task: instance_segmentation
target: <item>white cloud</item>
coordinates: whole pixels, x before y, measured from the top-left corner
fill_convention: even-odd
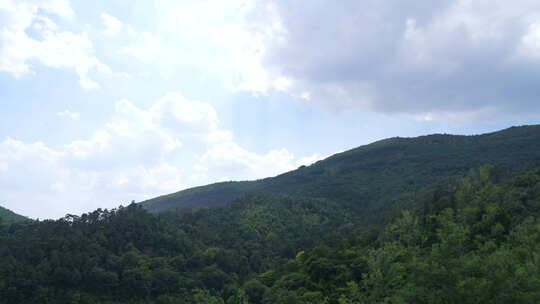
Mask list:
[[[46,14],[51,14],[61,18],[73,18],[74,14],[67,0],[19,1],[5,0],[0,5],[0,14],[3,18],[0,22],[0,71],[7,71],[17,78],[32,72],[31,63],[35,60],[48,67],[73,69],[78,76],[80,85],[86,89],[98,88],[99,84],[90,78],[89,73],[95,71],[102,73],[111,73],[110,68],[98,60],[94,54],[93,44],[86,33],[77,34],[67,31],[60,31],[58,25]],[[30,28],[34,32],[32,36],[27,33]]]
[[[74,112],[67,110],[65,110],[61,112],[57,112],[57,116],[64,118],[68,118],[74,120],[78,120],[80,117],[80,113]]]
[[[235,91],[244,89],[264,93],[271,87],[281,89],[287,86],[289,80],[284,78],[274,81],[269,79],[268,73],[261,64],[261,56],[264,51],[262,36],[247,30],[244,21],[253,4],[253,0],[221,0],[185,1],[164,0],[155,2],[153,15],[157,16],[150,27],[142,28],[136,25],[124,24],[123,34],[128,40],[118,53],[132,57],[143,63],[148,64],[164,73],[181,69],[192,68],[202,72],[209,78],[218,79],[223,87]]]
[[[261,178],[276,175],[290,170],[295,169],[294,162],[294,155],[285,149],[272,150],[263,155],[259,155],[244,149],[234,142],[224,142],[213,146],[203,155],[201,159],[203,163],[212,168],[218,172],[227,172],[227,176],[233,176],[237,179],[246,179]]]
[[[137,59],[142,62],[147,63],[154,63],[161,60],[172,60],[171,54],[172,56],[171,50],[166,47],[163,43],[154,33],[150,32],[143,32],[139,33],[135,32],[132,32],[132,36],[134,36],[133,42],[127,46],[120,49],[119,53],[125,55],[131,56]]]
[[[522,36],[521,41],[521,46],[520,50],[522,55],[527,57],[531,57],[535,59],[540,59],[540,19],[539,22],[532,23],[530,24],[527,32]]]
[[[58,147],[51,147],[41,142],[27,143],[9,138],[0,142],[0,193],[7,207],[23,214],[35,217],[58,217],[68,213],[79,213],[101,207],[113,207],[134,199],[138,201],[192,186],[215,182],[224,178],[239,180],[259,178],[275,175],[296,168],[300,165],[314,161],[317,157],[297,158],[286,149],[274,149],[262,154],[249,151],[236,143],[231,132],[222,128],[216,111],[209,103],[188,99],[177,93],[168,93],[147,108],[141,108],[127,100],[116,101],[116,111],[111,120],[98,129],[89,138],[75,140]],[[65,111],[59,116],[70,117],[73,112]]]
[[[0,171],[8,171],[9,167],[8,163],[6,162],[0,162]]]
[[[104,12],[100,16],[103,22],[105,28],[103,33],[107,36],[114,36],[120,33],[123,29],[124,25],[120,20],[115,17]]]

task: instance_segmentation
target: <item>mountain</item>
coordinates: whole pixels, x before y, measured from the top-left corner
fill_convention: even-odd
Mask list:
[[[266,271],[295,256],[297,252],[316,245],[350,221],[351,216],[336,204],[325,200],[266,194],[245,196],[222,208],[205,208],[176,213],[148,213],[139,203],[111,210],[99,210],[78,216],[70,215],[58,220],[33,221],[9,227],[0,226],[0,304],[35,303],[183,304],[220,303],[241,291],[239,285],[248,278]],[[255,303],[259,302],[234,301],[226,303]]]
[[[215,303],[220,304],[239,303],[254,304],[319,303],[323,304],[368,303],[537,303],[540,298],[540,220],[540,167],[512,175],[487,165],[471,172],[470,176],[436,187],[432,195],[421,203],[422,208],[406,210],[379,230],[364,231],[353,214],[345,211],[341,205],[324,199],[302,198],[280,194],[246,195],[221,208],[202,208],[174,213],[149,213],[138,203],[112,210],[99,210],[79,216],[70,215],[58,220],[32,221],[10,227],[0,226],[0,304],[34,303],[185,304]],[[360,229],[341,232],[344,226]]]
[[[58,220],[28,221],[18,225],[0,225],[0,303],[77,303],[144,304],[253,303],[537,303],[540,298],[540,219],[540,126],[527,126],[476,136],[433,135],[414,138],[392,138],[338,154],[312,165],[276,177],[257,181],[221,183],[183,191],[173,196],[186,204],[176,207],[174,198],[161,210],[178,212],[147,212],[152,202],[64,217]],[[217,206],[213,208],[185,208],[181,206]]]
[[[251,290],[255,285],[264,292],[254,293],[265,303],[491,303],[540,303],[540,264],[537,259],[540,245],[540,169],[534,169],[519,173],[501,183],[493,182],[498,179],[495,167],[485,166],[480,169],[479,176],[472,178],[468,177],[439,189],[439,193],[426,202],[425,207],[414,212],[405,211],[386,226],[379,236],[351,234],[298,253],[293,259],[259,275],[257,279],[245,285]]]
[[[17,214],[8,209],[4,208],[0,206],[0,222],[9,223],[19,222],[24,221],[29,219],[25,217]]]
[[[530,126],[513,127],[497,132],[472,136],[461,136],[442,134],[437,134],[412,138],[390,138],[334,155],[315,164],[273,177],[254,181],[230,182],[218,183],[189,189],[151,199],[141,203],[144,208],[152,212],[160,212],[191,207],[211,207],[222,206],[244,195],[251,193],[274,193],[327,199],[347,205],[365,214],[376,216],[381,213],[387,213],[398,208],[414,202],[416,197],[424,194],[429,187],[465,175],[471,170],[486,164],[502,166],[512,170],[521,170],[540,164],[540,124]]]

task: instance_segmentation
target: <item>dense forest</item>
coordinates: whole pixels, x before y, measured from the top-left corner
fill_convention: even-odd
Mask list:
[[[411,211],[404,211],[379,233],[352,233],[340,238],[336,238],[318,247],[298,253],[296,257],[287,263],[258,276],[257,280],[266,287],[262,298],[268,303],[534,303],[540,303],[540,169],[523,172],[502,183],[505,178],[494,166],[484,166],[474,178],[469,177],[434,189],[432,198],[424,202],[424,207]]]
[[[0,206],[0,223],[2,222],[7,224],[12,223],[28,220],[29,219],[25,217],[15,213],[10,210]]]
[[[164,214],[150,214],[137,203],[113,210],[99,210],[79,216],[69,215],[61,219],[3,225],[0,236],[0,302],[5,303],[537,303],[540,299],[540,224],[538,220],[540,209],[540,168],[513,174],[499,167],[485,166],[461,179],[449,181],[431,189],[415,209],[404,211],[383,227],[358,229],[356,217],[347,208],[327,200],[268,194],[246,196],[222,208],[190,210]]]
[[[347,212],[335,204],[324,200],[309,200],[287,196],[260,195],[245,197],[222,209],[206,209],[158,215],[150,214],[137,204],[112,210],[99,210],[79,216],[69,215],[57,221],[52,220],[4,226],[0,239],[0,298],[9,303],[97,303],[123,303],[156,301],[156,303],[202,303],[201,297],[215,296],[221,299],[228,299],[240,292],[243,281],[284,262],[302,249],[312,247],[330,232],[346,228],[343,221],[350,217]]]
[[[359,225],[381,224],[381,220],[401,209],[414,207],[420,196],[426,195],[431,187],[463,176],[485,164],[492,164],[518,170],[524,170],[540,164],[540,125],[509,128],[498,132],[472,136],[462,136],[439,134],[409,138],[390,138],[334,155],[309,166],[302,167],[275,177],[255,181],[219,183],[190,189],[152,199],[142,203],[145,208],[152,212],[163,212],[185,207],[221,206],[243,195],[261,192],[327,199],[343,205],[348,205],[356,214],[361,215]]]
[[[141,203],[131,203],[112,210],[100,209],[81,215],[69,215],[57,220],[31,221],[0,208],[0,304],[39,303],[167,304],[186,303],[333,303],[540,303],[540,126],[527,126],[479,136],[434,135],[408,139],[393,138],[341,153],[312,165],[272,178],[248,182],[228,182],[190,189]]]

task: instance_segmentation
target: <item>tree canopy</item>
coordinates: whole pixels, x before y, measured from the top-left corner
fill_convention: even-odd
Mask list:
[[[2,225],[0,235],[0,298],[3,303],[299,303],[536,303],[540,298],[540,224],[538,220],[540,209],[540,168],[509,176],[509,172],[493,166],[485,166],[462,179],[448,182],[435,187],[417,203],[417,208],[404,211],[384,226],[360,227],[354,211],[332,201],[274,194],[247,195],[222,208],[191,210],[162,214],[150,214],[137,203],[111,210],[99,210],[78,216],[68,215],[61,219]]]

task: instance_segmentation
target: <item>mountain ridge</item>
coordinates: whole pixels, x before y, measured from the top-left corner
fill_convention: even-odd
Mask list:
[[[499,131],[475,135],[434,134],[415,137],[396,137],[384,139],[335,154],[325,159],[273,177],[250,181],[235,181],[216,183],[187,189],[141,202],[143,207],[152,212],[172,211],[177,209],[222,206],[246,194],[262,192],[296,195],[318,198],[328,198],[376,211],[382,201],[390,202],[403,199],[398,196],[404,192],[421,192],[422,188],[439,183],[449,178],[458,178],[466,174],[471,170],[485,164],[505,166],[514,170],[526,169],[540,163],[540,124],[507,128]]]
[[[8,224],[28,220],[28,218],[24,216],[18,214],[8,209],[1,206],[0,207],[0,221]]]
[[[146,303],[150,304],[241,303],[408,303],[507,303],[534,303],[540,296],[540,280],[536,256],[529,254],[540,251],[540,127],[534,126],[508,130],[486,136],[463,136],[437,135],[408,139],[392,139],[344,152],[310,166],[259,181],[222,183],[183,191],[184,197],[213,199],[219,204],[225,195],[229,195],[230,202],[219,208],[194,208],[173,212],[149,212],[137,203],[111,210],[101,209],[80,215],[69,215],[58,220],[30,221],[15,225],[0,225],[0,297],[3,303]],[[230,198],[243,191],[240,197]]]

